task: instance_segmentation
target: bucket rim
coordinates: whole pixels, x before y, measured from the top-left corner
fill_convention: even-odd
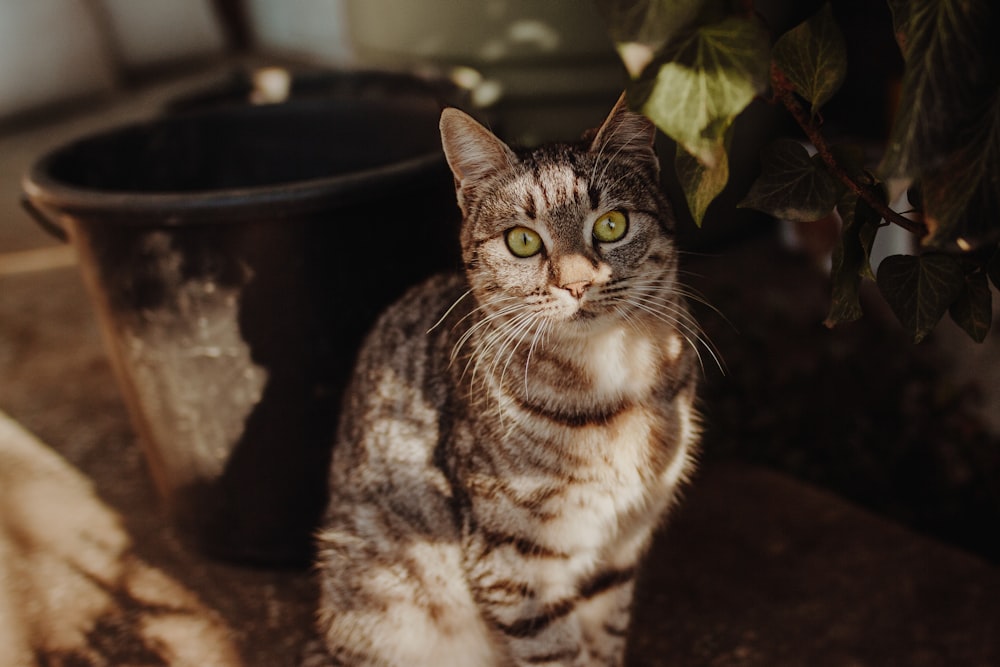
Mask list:
[[[245,221],[249,218],[272,217],[281,209],[282,217],[328,207],[334,202],[344,205],[363,199],[376,190],[404,182],[408,177],[445,164],[444,154],[428,153],[386,165],[338,175],[262,186],[193,191],[154,192],[92,189],[68,185],[53,178],[44,171],[45,161],[38,162],[22,179],[22,190],[32,204],[44,210],[81,218],[99,217],[103,221],[129,223],[142,227],[155,217],[157,224],[178,224]]]
[[[381,165],[338,174],[260,185],[213,189],[159,191],[105,189],[75,185],[54,177],[51,172],[53,163],[82,144],[120,133],[148,128],[173,118],[205,117],[231,113],[232,109],[208,109],[171,116],[158,116],[87,134],[52,148],[37,159],[21,177],[21,192],[34,206],[52,215],[142,226],[237,222],[263,218],[288,217],[337,205],[342,206],[357,202],[384,188],[403,185],[410,177],[447,165],[443,151],[440,147]]]

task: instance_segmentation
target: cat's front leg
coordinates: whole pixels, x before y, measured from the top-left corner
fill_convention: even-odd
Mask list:
[[[590,667],[593,663],[583,634],[578,611],[565,612],[563,603],[557,601],[546,605],[538,605],[532,602],[520,605],[516,610],[509,608],[505,610],[495,608],[487,613],[492,619],[497,632],[507,647],[511,663],[520,667],[536,666],[555,667]]]
[[[336,503],[318,540],[321,589],[319,631],[324,650],[311,652],[303,664],[312,667],[503,667],[507,663],[497,655],[491,631],[481,616],[461,573],[461,555],[457,539],[450,539],[446,531],[420,530],[377,502]]]
[[[488,613],[498,633],[507,645],[512,663],[519,666],[578,667],[619,667],[623,665],[631,595],[631,584],[619,590],[604,594],[592,600],[583,600],[577,597],[571,602],[554,601],[542,606],[531,603],[523,604],[515,611],[510,607],[505,610],[495,608]],[[503,616],[516,616],[511,622],[505,622]]]
[[[467,569],[473,594],[499,641],[506,649],[512,664],[520,666],[579,667],[619,667],[622,663],[632,590],[631,571],[606,570],[593,577],[579,577],[576,559],[515,539],[493,540],[479,536],[466,549]]]
[[[630,579],[590,597],[585,603],[581,604],[578,612],[585,644],[591,657],[591,664],[618,667],[624,664],[627,636],[630,622],[634,583]]]

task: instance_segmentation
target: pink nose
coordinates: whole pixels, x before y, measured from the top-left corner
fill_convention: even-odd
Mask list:
[[[579,281],[562,285],[561,287],[566,290],[575,298],[580,299],[592,283],[589,281]]]

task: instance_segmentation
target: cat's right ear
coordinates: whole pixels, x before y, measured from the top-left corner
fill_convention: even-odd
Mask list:
[[[505,143],[467,114],[455,108],[447,108],[441,113],[440,126],[443,148],[447,161],[455,179],[460,208],[466,212],[465,201],[478,184],[487,178],[513,165],[517,160],[516,155]]]

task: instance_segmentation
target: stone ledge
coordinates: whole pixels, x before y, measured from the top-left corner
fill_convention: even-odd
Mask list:
[[[791,666],[1000,665],[1000,572],[982,560],[913,533],[847,503],[837,497],[768,470],[740,465],[723,465],[704,471],[694,482],[687,497],[653,547],[639,591],[633,665]]]

